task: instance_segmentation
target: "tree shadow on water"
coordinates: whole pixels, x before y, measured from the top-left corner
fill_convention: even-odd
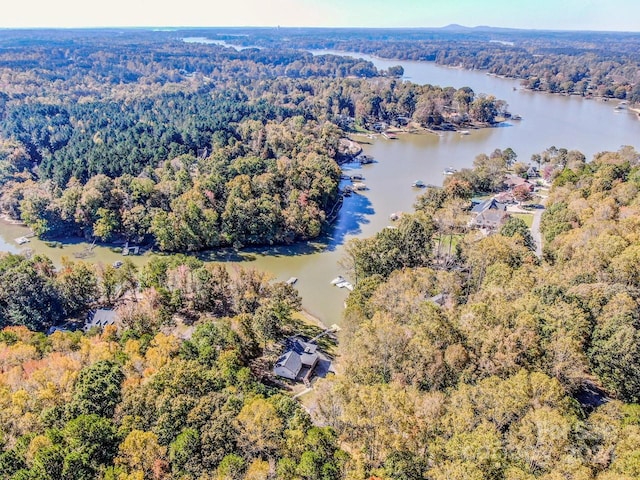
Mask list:
[[[362,232],[361,225],[370,223],[369,217],[374,215],[375,211],[369,198],[364,195],[356,193],[344,199],[344,204],[335,222],[328,228],[327,232],[323,237],[327,245],[327,250],[333,251],[345,242],[345,237],[352,235],[356,235]]]
[[[240,249],[227,248],[201,252],[197,255],[199,259],[206,261],[227,262],[238,263],[254,261],[259,256],[265,255],[274,257],[283,256],[311,255],[324,251],[334,251],[345,242],[345,238],[350,235],[356,235],[362,232],[361,225],[370,223],[369,217],[375,213],[370,200],[364,195],[355,193],[346,198],[335,222],[327,228],[321,236],[311,241],[300,242],[290,245],[280,245],[253,247],[248,247]]]

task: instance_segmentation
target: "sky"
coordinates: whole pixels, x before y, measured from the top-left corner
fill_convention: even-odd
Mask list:
[[[99,2],[87,0],[7,0],[0,11],[0,28],[60,27],[183,26],[245,26],[376,27],[440,27],[455,23],[466,26],[487,26],[531,29],[640,31],[640,0],[223,0],[103,0]]]

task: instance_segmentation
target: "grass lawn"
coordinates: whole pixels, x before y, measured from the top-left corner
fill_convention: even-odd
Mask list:
[[[522,219],[526,224],[529,228],[531,228],[533,221],[533,216],[532,214],[524,213],[512,213],[511,215],[514,217]]]
[[[449,253],[449,251],[454,255],[457,245],[464,236],[462,235],[453,235],[446,235],[442,236],[440,248],[440,253],[441,255]],[[437,250],[438,237],[435,237],[435,244],[434,248]]]

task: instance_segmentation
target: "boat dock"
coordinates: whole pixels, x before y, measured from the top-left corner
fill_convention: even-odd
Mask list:
[[[353,285],[341,276],[339,276],[335,278],[329,283],[339,288],[346,288],[352,292],[354,288]]]

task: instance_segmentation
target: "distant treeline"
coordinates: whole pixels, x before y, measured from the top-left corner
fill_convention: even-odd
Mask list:
[[[640,102],[640,34],[621,32],[579,32],[537,31],[491,28],[469,28],[452,26],[440,29],[299,29],[214,31],[216,38],[224,38],[231,43],[270,46],[284,45],[302,49],[329,49],[364,53],[392,59],[432,61],[442,65],[484,70],[493,74],[521,79],[524,86],[531,89],[559,93],[602,96]],[[200,30],[200,36],[212,33]]]

